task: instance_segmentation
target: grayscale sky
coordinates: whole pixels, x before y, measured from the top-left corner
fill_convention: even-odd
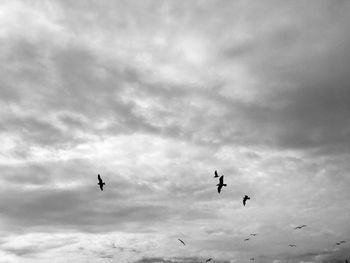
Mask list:
[[[199,263],[210,257],[217,263],[259,262],[264,263],[339,263],[350,257],[350,11],[350,1],[335,0],[275,1],[232,1],[228,0],[188,1],[148,0],[136,1],[23,1],[5,0],[0,3],[0,263],[63,263],[67,262],[170,263]],[[213,174],[215,169],[224,174],[227,185],[219,196]],[[96,184],[98,172],[106,182],[105,191],[101,192]],[[245,208],[242,204],[242,198],[247,193],[251,198]],[[300,230],[293,229],[302,223],[308,226]],[[245,242],[250,233],[259,234]],[[335,243],[341,240],[349,241],[339,246]],[[187,242],[184,247],[177,238]]]

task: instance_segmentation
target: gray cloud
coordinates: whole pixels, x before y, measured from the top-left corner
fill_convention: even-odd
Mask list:
[[[37,190],[17,191],[14,189],[8,192],[3,192],[1,205],[2,209],[2,216],[10,226],[14,224],[23,226],[40,228],[45,226],[50,227],[60,226],[87,231],[102,231],[124,227],[129,223],[139,223],[147,221],[153,224],[165,219],[170,216],[166,208],[160,204],[136,204],[128,205],[127,203],[123,204],[119,202],[114,204],[106,198],[105,201],[97,200],[97,196],[90,195],[92,188],[87,189],[73,190]],[[118,197],[113,194],[113,198]]]
[[[206,255],[227,262],[238,262],[254,257],[262,262],[337,262],[346,256],[346,246],[335,251],[330,244],[347,236],[349,185],[348,169],[350,96],[349,91],[349,3],[345,1],[325,1],[283,3],[276,1],[259,2],[229,1],[199,1],[176,3],[169,1],[117,1],[109,3],[72,1],[28,4],[15,1],[1,4],[0,22],[4,29],[1,33],[0,110],[0,166],[1,174],[0,215],[5,243],[1,243],[0,256],[11,262],[35,262],[66,253],[77,262],[85,262],[88,255],[101,261],[114,259],[118,251],[120,262],[202,262]],[[62,243],[45,246],[30,244],[31,236],[39,232],[77,235],[73,243],[61,249]],[[212,172],[217,168],[229,186],[218,196]],[[107,184],[104,192],[100,192],[96,184],[97,172],[102,175]],[[182,235],[190,245],[184,249],[173,244]],[[252,232],[259,232],[259,236],[247,243],[241,241]],[[303,231],[293,233],[293,227],[304,223],[310,226]],[[252,197],[246,208],[241,205],[244,193]],[[97,240],[94,246],[83,242],[87,235]],[[286,245],[290,242],[298,243],[298,249],[290,251]],[[115,252],[109,245],[121,236]],[[80,255],[80,246],[86,255]]]
[[[140,263],[175,263],[173,262],[180,263],[195,263],[204,262],[202,261],[206,259],[198,258],[144,258],[135,262]],[[223,263],[227,263],[230,261],[217,261],[215,262]]]
[[[268,106],[248,108],[244,112],[249,126],[261,123],[260,128],[261,135],[279,144],[284,148],[310,148],[319,147],[336,148],[343,152],[348,150],[348,123],[345,119],[349,112],[348,90],[347,85],[349,81],[347,71],[349,58],[346,46],[350,38],[341,28],[347,24],[348,16],[341,16],[348,3],[339,2],[330,8],[312,15],[313,19],[303,17],[304,13],[310,11],[311,6],[304,6],[303,10],[298,16],[311,21],[289,31],[290,25],[282,27],[276,31],[267,32],[255,47],[255,51],[246,53],[250,60],[247,64],[261,80],[263,92],[267,95],[261,97],[257,105],[262,103]],[[297,5],[287,7],[293,10],[301,7]],[[328,1],[320,4],[329,7]],[[326,25],[325,21],[333,21]],[[301,45],[306,42],[310,44]]]

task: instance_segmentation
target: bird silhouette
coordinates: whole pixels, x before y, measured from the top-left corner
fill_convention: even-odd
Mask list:
[[[338,242],[337,241],[336,245],[340,245],[344,243],[345,243],[347,242],[343,240]]]
[[[251,238],[248,238],[244,239],[244,241],[249,241],[250,239]]]
[[[99,180],[98,184],[101,190],[102,192],[103,190],[103,188],[105,184],[106,183],[102,181],[100,174],[98,174],[98,182]]]
[[[205,261],[208,262],[212,261],[212,258],[210,258]]]
[[[249,235],[253,236],[257,236],[257,234],[255,233]]]
[[[217,170],[215,170],[214,174],[215,174],[214,178],[215,178],[219,177],[217,173]]]
[[[251,199],[250,198],[250,197],[246,195],[243,197],[243,205],[245,206],[246,205],[246,201]]]
[[[339,242],[337,242],[336,245],[341,245],[341,243]]]
[[[256,259],[254,258],[250,258],[251,261],[254,261]]]
[[[289,244],[289,247],[296,247],[296,245],[294,244]]]
[[[183,240],[179,239],[178,239],[184,246],[185,244],[185,242]]]
[[[217,184],[218,188],[216,189],[218,189],[218,193],[222,192],[221,191],[221,189],[224,185],[226,188],[227,184],[224,184],[223,181],[224,175],[222,175],[219,179],[219,184]]]
[[[345,260],[345,263],[349,263],[348,260]]]
[[[298,226],[293,229],[297,230],[295,229],[301,229],[307,226],[308,225],[300,225],[302,226]]]

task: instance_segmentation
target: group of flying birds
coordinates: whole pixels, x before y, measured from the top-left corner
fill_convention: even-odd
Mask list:
[[[214,172],[214,178],[218,178],[219,177],[219,183],[215,186],[217,186],[217,190],[220,195],[221,192],[222,187],[227,186],[228,185],[224,183],[224,175],[219,176],[216,169]],[[105,185],[105,181],[104,183],[99,173],[98,175],[98,183],[97,183],[99,186],[102,192]],[[248,200],[250,200],[250,197],[247,195],[246,194],[243,198],[243,204],[245,207],[247,199]],[[293,229],[295,230],[301,229],[308,226],[306,225],[301,225],[296,227]],[[346,242],[347,241],[343,240],[336,243],[338,246]],[[258,235],[257,233],[253,233],[249,235],[253,237],[254,237]],[[180,239],[178,239],[184,246],[186,245],[184,241]],[[212,258],[208,258],[205,262],[211,262],[212,260]],[[287,246],[292,247],[296,247],[296,245],[294,244],[290,244]],[[244,241],[249,241],[251,237],[247,237],[249,238],[244,239]],[[254,258],[250,258],[251,261],[253,261],[256,259]],[[348,260],[345,260],[345,263],[349,263]]]
[[[224,175],[221,175],[219,179],[219,183],[217,184],[217,188],[219,195],[221,192],[221,190],[223,186],[227,187],[227,184],[224,184]],[[245,195],[243,198],[243,203],[244,207],[246,205],[246,201],[251,199],[250,198],[248,195]],[[214,178],[218,178],[219,176],[217,172],[217,170],[215,170],[214,174]]]

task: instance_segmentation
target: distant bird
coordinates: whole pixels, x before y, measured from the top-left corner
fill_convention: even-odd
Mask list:
[[[254,258],[250,258],[251,261],[254,261],[256,259]]]
[[[208,262],[212,261],[212,258],[210,258],[205,261]]]
[[[243,197],[243,205],[245,206],[246,205],[246,201],[251,199],[250,198],[250,197],[246,195]]]
[[[297,230],[295,229],[301,229],[307,226],[308,225],[300,225],[302,226],[298,226],[293,229]]]
[[[215,174],[214,178],[215,178],[219,177],[217,173],[217,170],[215,170],[214,174]]]
[[[289,244],[289,247],[296,247],[296,245],[294,244]]]
[[[256,236],[258,235],[255,233],[251,234],[250,235],[255,237]]]
[[[248,238],[244,239],[244,241],[249,241],[250,239],[251,238]]]
[[[98,174],[98,182],[99,180],[98,184],[101,190],[102,192],[103,190],[103,188],[105,184],[106,183],[102,181],[100,174]]]
[[[222,192],[221,191],[221,189],[224,185],[226,188],[227,184],[224,184],[223,181],[224,175],[222,175],[219,179],[219,184],[217,184],[218,188],[218,193]]]
[[[184,246],[185,244],[185,242],[183,240],[179,239],[178,239]]]
[[[338,242],[337,241],[336,245],[340,245],[344,243],[345,243],[347,242],[343,240]]]

